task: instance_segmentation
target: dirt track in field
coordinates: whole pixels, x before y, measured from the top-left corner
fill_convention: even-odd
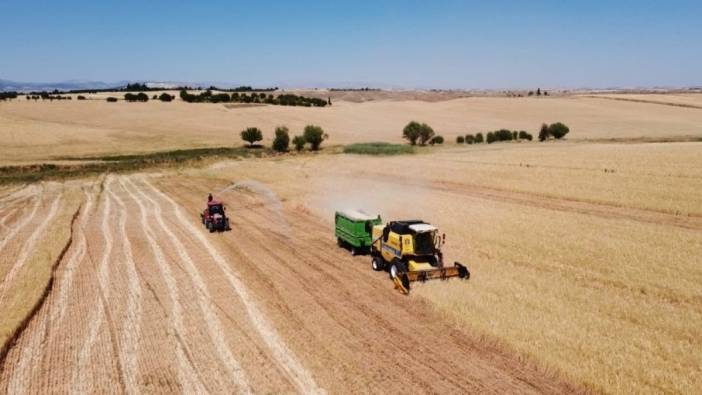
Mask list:
[[[252,191],[234,191],[228,194],[233,231],[209,235],[200,224],[197,214],[208,189],[176,180],[108,176],[102,185],[86,188],[80,214],[73,227],[73,243],[58,267],[52,291],[0,364],[0,393],[77,392],[170,393],[174,392],[335,393],[359,392],[506,393],[563,393],[578,390],[512,355],[497,349],[447,324],[426,302],[394,292],[386,274],[372,272],[367,257],[352,257],[336,247],[326,225],[317,217],[293,206],[270,207],[270,200]],[[0,220],[2,237],[18,228],[21,217],[9,206],[12,199],[36,201],[36,193],[0,199]],[[50,214],[61,195],[54,194],[37,209]],[[32,203],[23,205],[23,211],[33,211]],[[21,262],[22,249],[12,255]]]

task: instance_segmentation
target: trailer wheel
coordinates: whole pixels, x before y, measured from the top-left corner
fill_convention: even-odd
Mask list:
[[[385,266],[385,264],[381,257],[377,256],[374,256],[372,260],[372,269],[375,271],[380,271],[384,270]]]

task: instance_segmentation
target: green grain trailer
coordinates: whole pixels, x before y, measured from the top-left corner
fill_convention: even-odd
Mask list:
[[[344,247],[348,247],[352,255],[356,255],[357,253],[369,250],[372,243],[372,229],[374,225],[378,225],[382,223],[380,215],[373,216],[359,210],[345,210],[343,211],[337,211],[335,217],[335,233],[338,245]]]

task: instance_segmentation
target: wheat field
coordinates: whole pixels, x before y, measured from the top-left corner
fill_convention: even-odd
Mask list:
[[[276,125],[287,124],[295,135],[308,123],[320,124],[332,137],[324,146],[356,142],[383,141],[399,142],[402,126],[411,119],[427,122],[448,139],[444,146],[420,148],[415,155],[380,157],[344,154],[333,148],[318,153],[243,160],[202,162],[199,166],[162,171],[165,190],[193,210],[209,190],[216,193],[235,183],[255,184],[280,201],[276,219],[238,195],[222,195],[251,224],[288,221],[302,233],[296,243],[312,243],[328,261],[337,262],[333,245],[333,212],[342,208],[359,208],[380,213],[384,220],[419,218],[438,226],[446,235],[445,257],[470,266],[471,280],[416,284],[409,301],[428,304],[447,322],[467,336],[513,353],[553,374],[599,393],[693,393],[702,386],[702,199],[702,142],[640,142],[702,137],[702,110],[670,104],[696,105],[701,95],[603,95],[596,97],[507,98],[473,97],[444,101],[392,100],[336,103],[330,108],[317,109],[268,106],[230,109],[214,104],[159,103],[107,103],[100,100],[42,103],[0,103],[0,164],[60,161],[61,157],[143,152],[189,147],[241,145],[237,132],[247,126],[260,126],[268,139]],[[4,337],[32,306],[50,273],[51,264],[70,235],[70,220],[87,188],[101,200],[91,180],[0,186],[1,198],[26,190],[31,191],[2,208],[2,235],[12,235],[0,274],[12,280],[0,306],[10,319],[0,330]],[[535,132],[542,121],[565,121],[573,130],[566,141],[455,145],[454,136],[505,127]],[[347,293],[372,287],[373,297],[396,298],[386,273],[374,273],[376,282],[360,285],[344,284]],[[349,259],[355,280],[368,280],[369,258],[362,256]],[[232,248],[248,245],[260,253],[255,242],[238,239]],[[22,223],[23,214],[31,219],[16,233],[9,224]],[[43,227],[41,218],[52,219]]]
[[[702,187],[702,144],[508,144],[480,147],[447,148],[409,157],[371,158],[353,155],[323,155],[310,159],[260,160],[217,164],[206,170],[187,170],[183,176],[207,177],[222,183],[230,180],[255,179],[271,187],[288,206],[308,210],[329,221],[330,237],[334,209],[357,206],[383,215],[385,219],[420,218],[439,226],[447,235],[446,258],[468,264],[473,274],[470,281],[433,282],[416,286],[411,296],[427,299],[459,327],[484,336],[486,340],[518,351],[529,358],[599,392],[626,393],[687,393],[701,385],[702,339],[702,268],[698,265],[702,250],[702,203],[698,197]]]

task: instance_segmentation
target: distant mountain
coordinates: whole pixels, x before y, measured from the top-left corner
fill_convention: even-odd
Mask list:
[[[98,81],[81,81],[75,80],[51,83],[33,82],[19,82],[0,79],[0,91],[17,91],[21,92],[32,91],[52,91],[56,89],[61,91],[87,89],[106,89],[116,87],[124,86],[128,83],[124,81],[109,83]]]

